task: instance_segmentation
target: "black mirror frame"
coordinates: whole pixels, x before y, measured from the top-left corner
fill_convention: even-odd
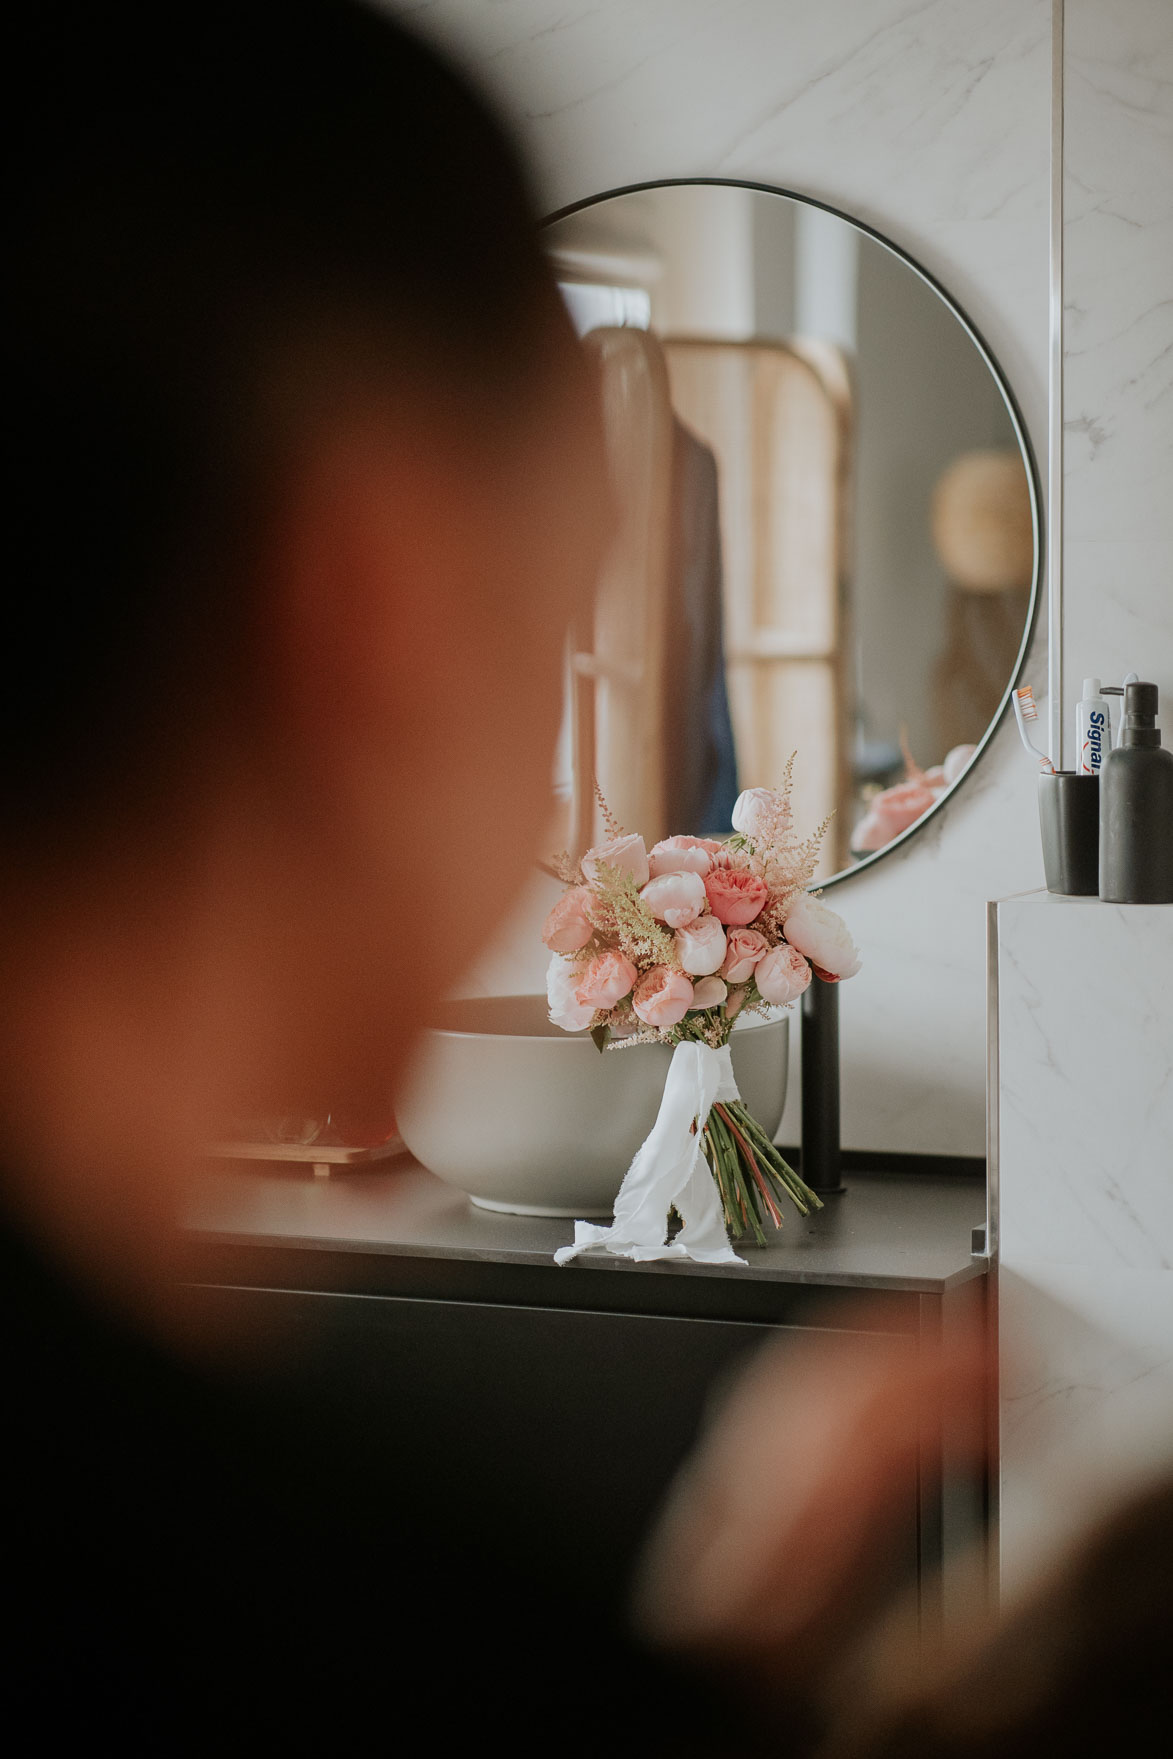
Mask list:
[[[977,327],[938,279],[912,256],[873,227],[829,203],[794,190],[745,179],[709,177],[690,177],[653,180],[620,186],[567,205],[543,218],[542,230],[576,213],[622,196],[669,187],[732,187],[778,196],[813,207],[842,220],[889,251],[915,273],[945,304],[972,340],[994,378],[1008,411],[1026,468],[1030,495],[1034,546],[1034,565],[1023,635],[1007,687],[966,769],[925,814],[882,848],[866,855],[853,865],[819,882],[819,890],[842,884],[898,850],[932,821],[977,767],[1009,709],[1035,631],[1045,564],[1045,533],[1038,466],[1022,412],[1000,364]]]

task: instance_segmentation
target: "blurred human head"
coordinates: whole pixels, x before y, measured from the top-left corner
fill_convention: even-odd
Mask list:
[[[9,678],[0,699],[0,813],[7,858],[5,969],[27,1004],[3,1051],[9,1068],[62,1058],[62,1011],[90,1008],[99,1037],[71,1074],[104,1094],[145,1077],[140,1058],[99,1025],[116,987],[124,1033],[154,1059],[151,1092],[199,1086],[175,1105],[306,1107],[388,1090],[414,1029],[499,920],[532,856],[546,803],[566,623],[592,582],[601,525],[601,461],[592,388],[538,247],[528,183],[505,130],[461,75],[406,31],[355,0],[214,0],[183,12],[125,4],[31,7],[6,29],[20,112],[10,113],[6,351],[10,416],[20,442],[12,490],[18,570],[7,572]]]

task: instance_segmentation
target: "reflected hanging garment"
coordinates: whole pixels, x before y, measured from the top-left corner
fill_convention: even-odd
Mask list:
[[[733,731],[725,678],[718,470],[714,451],[677,419],[673,434],[670,548],[667,589],[665,725],[667,815],[673,834],[727,833],[739,789]]]

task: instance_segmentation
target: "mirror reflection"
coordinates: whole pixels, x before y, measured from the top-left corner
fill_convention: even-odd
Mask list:
[[[967,767],[1010,686],[1031,608],[1037,561],[1033,492],[1016,425],[996,375],[958,314],[903,256],[843,218],[792,197],[727,184],[646,187],[595,202],[549,224],[545,237],[569,311],[601,374],[608,445],[619,523],[591,626],[574,632],[560,778],[569,843],[581,849],[597,839],[592,772],[621,821],[657,835],[724,833],[739,789],[777,784],[794,751],[796,819],[811,828],[833,813],[818,877],[821,882],[881,850],[924,816]]]

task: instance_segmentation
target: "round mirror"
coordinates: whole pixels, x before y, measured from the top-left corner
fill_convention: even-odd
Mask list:
[[[829,817],[817,882],[843,878],[915,832],[973,763],[1008,702],[1032,622],[1041,562],[1039,495],[1030,449],[1010,389],[972,325],[925,271],[869,229],[813,201],[755,186],[704,180],[633,187],[576,206],[549,220],[544,235],[567,306],[599,372],[618,526],[591,623],[573,632],[560,776],[570,846],[598,841],[594,777],[619,820],[646,836],[728,833],[732,804],[741,788],[778,785],[794,752],[795,820],[812,828]]]

